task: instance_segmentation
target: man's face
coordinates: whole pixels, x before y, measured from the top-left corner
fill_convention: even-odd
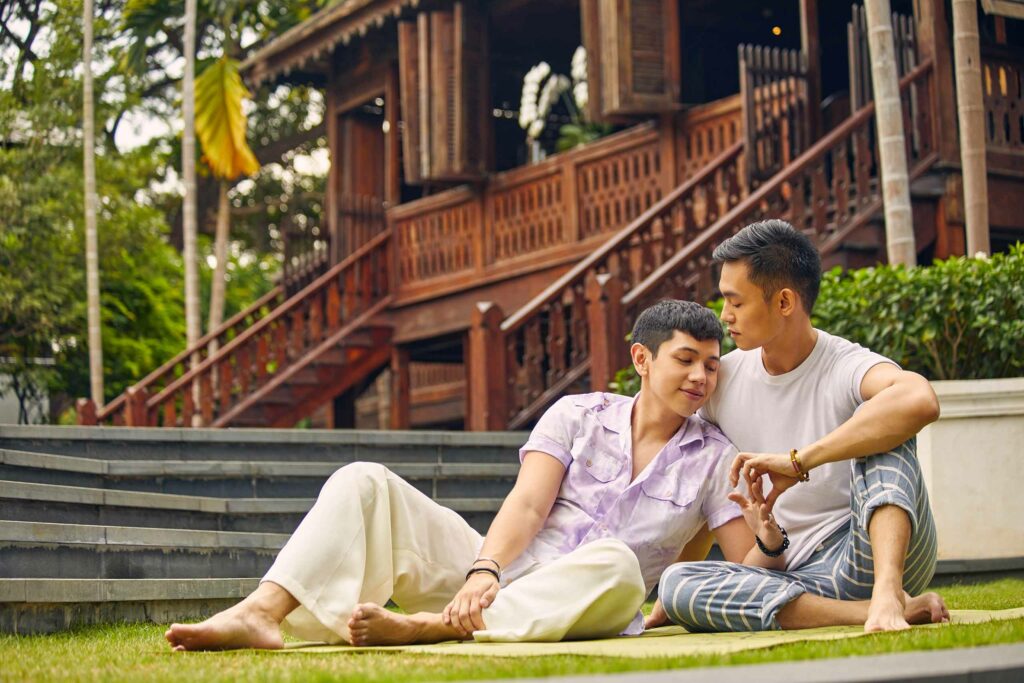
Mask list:
[[[759,348],[776,336],[781,330],[783,318],[774,305],[776,294],[766,301],[762,289],[748,279],[748,264],[744,261],[724,262],[721,272],[720,289],[724,298],[724,304],[721,316],[722,321],[727,324],[729,332],[738,348],[745,350]]]
[[[698,341],[688,334],[676,330],[673,337],[661,344],[655,357],[646,359],[648,374],[646,388],[656,396],[671,410],[682,417],[688,417],[697,411],[708,399],[717,385],[720,348],[719,342],[715,340]]]

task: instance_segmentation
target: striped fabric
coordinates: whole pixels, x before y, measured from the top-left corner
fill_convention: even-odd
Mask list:
[[[671,566],[662,575],[658,593],[670,618],[692,632],[777,630],[776,615],[781,608],[805,592],[833,599],[869,600],[873,585],[873,563],[867,525],[874,510],[883,505],[896,505],[908,513],[913,527],[904,572],[904,589],[914,596],[924,591],[934,574],[937,548],[935,527],[916,454],[916,440],[912,439],[887,453],[851,461],[851,518],[849,523],[820,545],[803,566],[787,572],[771,570],[723,562],[678,563]]]

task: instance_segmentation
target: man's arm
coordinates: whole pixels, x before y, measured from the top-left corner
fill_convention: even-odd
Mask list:
[[[900,369],[889,363],[880,363],[871,368],[864,376],[860,388],[864,404],[843,424],[816,442],[805,445],[796,444],[800,466],[806,471],[827,463],[863,457],[888,451],[908,440],[939,416],[939,405],[936,395],[927,380],[918,374]],[[741,475],[750,487],[755,479],[767,474],[774,485],[766,500],[771,508],[779,496],[798,482],[788,453],[760,453],[740,452],[734,461],[730,473],[730,481],[735,487]]]
[[[799,459],[804,469],[811,469],[826,463],[862,457],[888,451],[910,439],[926,426],[939,418],[938,400],[929,382],[919,374],[903,370],[889,363],[880,363],[871,368],[864,376],[860,389],[865,402],[851,418],[823,438],[799,450]]]

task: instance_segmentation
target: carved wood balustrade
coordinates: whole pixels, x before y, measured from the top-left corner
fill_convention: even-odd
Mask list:
[[[148,375],[101,409],[96,412],[91,400],[80,400],[78,405],[79,425],[138,426],[144,423],[142,414],[138,409],[138,401],[130,405],[129,395],[138,396],[157,393],[207,359],[212,349],[222,348],[269,314],[285,300],[284,289],[278,285],[248,307],[227,320],[216,329],[201,338],[196,345],[181,352]]]
[[[706,302],[716,294],[716,284],[711,277],[713,248],[750,223],[770,218],[783,218],[815,239],[823,256],[832,253],[846,237],[881,211],[882,199],[879,189],[879,168],[876,145],[874,103],[869,103],[814,145],[781,172],[763,184],[701,235],[658,267],[650,276],[622,298],[622,308],[627,324],[645,307],[665,296]],[[912,180],[925,172],[936,160],[936,132],[929,104],[932,84],[932,62],[928,61],[915,68],[900,80],[908,163]]]
[[[700,172],[651,207],[508,319],[501,321],[495,308],[480,309],[470,330],[470,406],[496,401],[499,407],[487,406],[487,416],[470,413],[471,429],[520,427],[589,371],[596,385],[605,385],[615,370],[618,356],[612,349],[624,345],[614,317],[601,320],[600,288],[595,283],[625,292],[742,199],[739,172],[742,144],[737,142]],[[592,352],[596,346],[606,351]]]
[[[990,165],[1001,170],[1024,171],[1024,61],[1017,55],[991,47],[985,47],[982,56],[982,82],[987,146]]]
[[[389,274],[389,233],[385,232],[372,240],[257,322],[200,363],[145,400],[138,409],[144,424],[155,426],[224,426],[320,356],[337,348],[341,342],[364,326],[390,303]]]
[[[743,102],[740,93],[714,102],[694,107],[679,115],[676,120],[675,150],[677,171],[676,179],[684,180],[701,171],[704,167],[741,138],[742,134],[741,118]]]
[[[395,299],[398,304],[429,298],[489,281],[578,260],[582,245],[592,241],[596,246],[602,237],[628,223],[658,200],[675,179],[662,167],[661,148],[663,139],[657,125],[649,122],[533,165],[496,175],[481,189],[465,186],[389,209],[389,218],[395,232],[398,286]]]

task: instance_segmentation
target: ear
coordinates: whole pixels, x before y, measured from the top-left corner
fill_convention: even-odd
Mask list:
[[[783,317],[788,317],[794,314],[800,307],[799,295],[793,290],[789,288],[783,288],[776,294],[777,309]]]
[[[643,344],[637,343],[633,343],[630,348],[630,353],[633,364],[636,371],[640,377],[646,377],[648,373],[648,366],[651,359],[649,350]]]

